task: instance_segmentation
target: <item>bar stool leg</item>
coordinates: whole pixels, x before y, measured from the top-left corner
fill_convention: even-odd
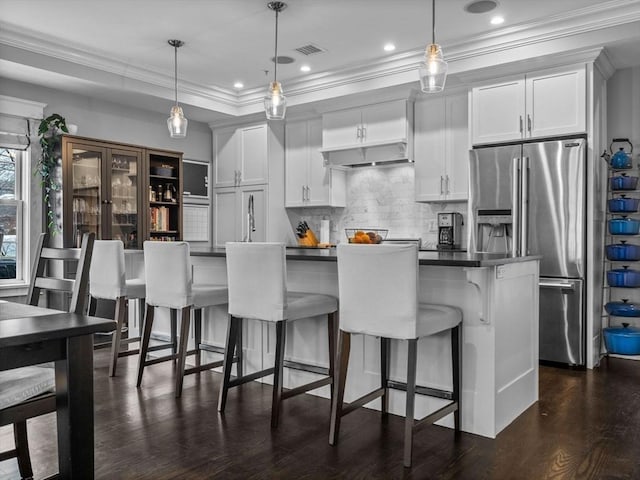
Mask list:
[[[338,313],[334,312],[329,314],[328,315],[328,339],[329,361],[329,370],[328,374],[332,381],[330,385],[330,390],[331,398],[332,400],[334,395],[335,373],[336,347],[336,331],[338,324],[337,319]]]
[[[273,379],[272,413],[271,422],[271,427],[274,428],[278,426],[279,417],[281,406],[283,382],[283,371],[284,355],[286,336],[286,320],[276,322],[276,342],[275,361]]]
[[[338,368],[334,377],[334,384],[336,388],[336,392],[333,399],[332,406],[329,440],[329,445],[337,445],[343,406],[344,393],[346,381],[350,349],[351,334],[341,330],[339,340],[338,357],[337,364]]]
[[[236,366],[236,374],[237,378],[241,378],[243,375],[243,354],[244,356],[243,347],[243,323],[241,317],[238,321],[236,336],[237,340],[236,345],[235,355],[237,359]],[[232,358],[233,361],[233,355]]]
[[[451,330],[452,371],[453,373],[452,400],[457,403],[457,408],[454,413],[454,428],[456,433],[460,433],[460,412],[461,408],[460,401],[461,377],[461,337],[460,324]]]
[[[97,307],[97,300],[94,296],[90,296],[89,301],[88,311],[88,315],[91,316],[95,315],[95,314]]]
[[[146,311],[143,326],[143,331],[139,357],[138,375],[136,387],[140,387],[142,379],[143,372],[148,351],[154,315],[154,307],[146,303]]]
[[[22,478],[33,478],[33,472],[29,454],[27,431],[27,425],[25,420],[13,424],[15,446],[17,454],[17,459],[19,471]]]
[[[187,355],[188,341],[190,321],[191,307],[185,307],[181,309],[181,320],[179,341],[178,360],[176,375],[175,393],[175,397],[178,398],[181,396]]]
[[[233,316],[229,314],[229,321],[227,331],[227,337],[223,362],[223,375],[222,384],[220,388],[218,407],[218,411],[222,413],[225,409],[231,371],[235,349],[237,344],[238,331],[239,325],[241,328],[241,319]]]
[[[201,352],[200,347],[202,336],[202,309],[196,309],[194,313],[194,327],[195,347],[196,351],[195,358],[195,365],[200,367],[201,363]]]
[[[417,339],[410,339],[408,342],[407,379],[406,400],[405,425],[404,444],[404,467],[411,467],[412,455],[412,447],[415,403],[416,370],[417,356]]]
[[[125,318],[127,311],[126,305],[127,301],[127,297],[118,297],[116,300],[115,314],[116,324],[116,328],[113,334],[111,349],[111,360],[109,372],[109,376],[112,377],[115,375],[120,349],[122,333],[122,329],[124,325]]]
[[[170,337],[172,355],[176,355],[178,350],[177,337],[177,309],[170,309],[170,331],[171,339]],[[175,366],[175,359],[174,364]]]
[[[389,357],[390,339],[381,336],[380,341],[381,353],[380,351],[381,367],[381,388],[384,389],[384,393],[381,398],[381,412],[383,416],[387,416],[389,403],[388,386]]]

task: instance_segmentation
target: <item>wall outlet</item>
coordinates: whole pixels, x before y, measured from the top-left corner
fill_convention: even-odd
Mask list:
[[[429,220],[428,223],[428,232],[433,233],[437,232],[437,220]]]

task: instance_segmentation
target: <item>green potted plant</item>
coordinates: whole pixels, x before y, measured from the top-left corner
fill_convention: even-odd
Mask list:
[[[46,223],[48,231],[52,234],[58,233],[58,230],[54,211],[52,203],[52,196],[55,192],[59,191],[61,187],[56,178],[56,170],[61,159],[61,135],[69,132],[65,118],[58,114],[54,113],[43,119],[40,123],[38,131],[39,141],[41,149],[41,156],[36,166],[36,174],[39,174],[41,178],[41,185],[43,189],[43,200],[46,207]]]

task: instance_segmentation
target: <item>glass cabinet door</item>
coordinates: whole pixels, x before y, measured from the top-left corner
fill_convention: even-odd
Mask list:
[[[110,228],[110,239],[123,241],[125,248],[139,248],[140,207],[138,203],[139,194],[138,189],[138,175],[141,170],[141,153],[136,151],[118,150],[110,150],[110,157],[108,166],[111,191],[109,204]]]
[[[72,199],[72,246],[80,247],[83,233],[96,233],[96,239],[104,238],[102,227],[102,205],[106,203],[105,194],[102,187],[102,169],[105,156],[105,149],[74,144],[72,148]]]

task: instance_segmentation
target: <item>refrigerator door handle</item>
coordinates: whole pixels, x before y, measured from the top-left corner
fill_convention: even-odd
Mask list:
[[[523,157],[521,167],[522,171],[521,176],[521,214],[520,255],[525,256],[529,254],[528,249],[528,237],[529,209],[529,157]]]
[[[554,288],[566,290],[575,291],[576,287],[575,283],[560,282],[540,281],[538,286],[541,288]]]
[[[511,254],[514,258],[520,255],[520,213],[520,192],[520,169],[521,159],[516,157],[512,159],[512,237]]]

